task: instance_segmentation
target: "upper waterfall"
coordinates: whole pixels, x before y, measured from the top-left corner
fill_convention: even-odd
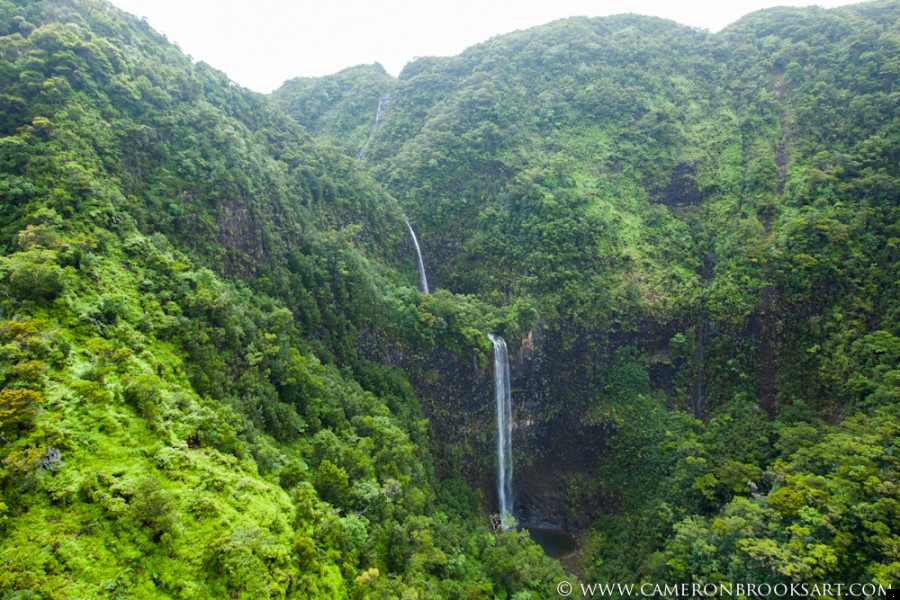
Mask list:
[[[374,120],[368,138],[360,149],[356,160],[362,160],[366,150],[376,131],[384,110],[389,103],[391,94],[389,92],[381,98],[378,103]]]

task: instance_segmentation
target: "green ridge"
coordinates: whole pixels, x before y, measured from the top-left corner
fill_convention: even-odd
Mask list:
[[[376,63],[322,78],[291,80],[269,98],[241,88],[207,64],[193,63],[159,33],[101,0],[0,1],[0,598],[552,598],[561,579],[626,583],[867,583],[886,586],[900,582],[897,449],[900,390],[899,290],[900,190],[900,1],[880,0],[835,9],[779,8],[751,14],[716,35],[647,17],[574,18],[492,39],[451,58],[418,58],[393,79]],[[513,395],[521,399],[513,451],[518,473],[553,473],[563,490],[554,500],[576,532],[582,550],[562,568],[521,532],[491,530],[492,432],[474,390],[488,380],[489,332],[506,335],[515,358]],[[421,238],[434,294],[419,294],[407,217]],[[389,92],[392,98],[361,162],[353,159],[370,134],[378,100]],[[584,446],[584,458],[547,464],[564,441]],[[563,423],[567,440],[543,440],[530,432]],[[520,488],[534,494],[546,481],[523,481]]]

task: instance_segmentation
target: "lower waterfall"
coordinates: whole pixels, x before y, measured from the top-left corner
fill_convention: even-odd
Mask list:
[[[515,525],[512,488],[513,468],[511,450],[512,420],[510,380],[507,345],[503,337],[487,334],[493,346],[494,362],[494,382],[498,437],[497,446],[498,463],[497,474],[497,485],[499,505],[499,509],[504,530]]]

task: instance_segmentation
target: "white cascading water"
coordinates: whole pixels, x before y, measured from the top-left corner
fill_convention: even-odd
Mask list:
[[[376,131],[382,116],[383,111],[387,106],[390,99],[390,92],[380,99],[377,106],[375,118],[368,137],[364,144],[361,148],[357,156],[357,160],[362,160],[366,150]]]
[[[513,509],[512,483],[513,471],[511,448],[512,420],[510,380],[507,345],[503,337],[487,334],[493,346],[494,362],[494,382],[498,437],[498,457],[497,486],[500,512],[504,530],[515,524]]]
[[[423,293],[430,293],[423,260],[419,244],[415,233],[408,220],[405,220],[411,234],[415,247],[417,255],[417,262],[420,286]]]

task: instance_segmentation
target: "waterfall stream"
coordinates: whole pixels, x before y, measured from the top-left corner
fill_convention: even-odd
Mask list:
[[[420,287],[423,293],[430,293],[423,260],[420,247],[415,233],[411,225],[407,219],[406,222],[413,240],[417,255],[417,263]]]
[[[499,508],[504,530],[516,524],[513,509],[512,481],[513,469],[511,450],[512,421],[510,380],[507,345],[503,337],[487,334],[493,346],[494,362],[494,381],[498,436],[497,447],[498,460],[497,479],[497,485],[499,504]]]
[[[387,106],[390,100],[390,92],[380,99],[377,106],[375,118],[370,131],[368,138],[360,149],[356,160],[362,160],[369,144],[373,138],[382,116],[383,111]]]

